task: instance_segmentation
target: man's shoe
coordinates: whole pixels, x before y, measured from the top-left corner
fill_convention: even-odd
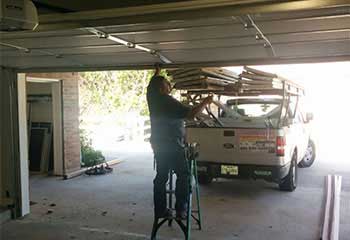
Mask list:
[[[171,218],[173,217],[172,212],[170,209],[166,209],[166,210],[159,214],[157,212],[155,215],[156,218]]]

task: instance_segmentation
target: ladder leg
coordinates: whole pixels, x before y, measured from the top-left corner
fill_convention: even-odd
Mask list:
[[[191,236],[191,224],[193,217],[199,226],[200,231],[202,227],[201,222],[200,197],[199,196],[199,190],[197,170],[197,163],[194,156],[186,155],[187,157],[190,176],[188,182],[189,187],[188,192],[187,207],[188,205],[187,212],[187,217],[185,221],[183,221],[180,219],[172,217],[162,219],[159,223],[159,219],[155,218],[152,229],[151,240],[156,240],[157,230],[166,222],[168,222],[168,225],[171,226],[173,220],[179,225],[185,236],[185,240],[190,240]],[[169,171],[169,188],[167,192],[169,197],[167,200],[169,209],[173,209],[173,193],[174,195],[173,171]],[[193,192],[193,187],[195,187],[196,201],[197,209],[192,211]],[[199,216],[194,216],[196,212]]]
[[[189,181],[189,188],[188,205],[187,213],[186,228],[186,240],[189,240],[191,235],[191,228],[192,210],[192,192],[193,188],[192,184],[193,172],[193,161],[192,159],[190,160],[189,169],[190,174]]]
[[[173,172],[171,169],[169,172],[169,186],[168,203],[168,207],[171,211],[173,207],[173,192],[174,188],[173,183]],[[172,219],[169,219],[168,221],[168,225],[169,227],[172,226]]]
[[[155,218],[152,229],[151,238],[151,240],[156,240],[156,236],[159,229],[159,228],[168,220],[164,218],[164,219]],[[160,220],[160,222],[158,221]]]
[[[198,216],[198,220],[199,230],[203,229],[202,228],[202,224],[200,223],[202,223],[200,203],[200,193],[198,181],[197,167],[197,163],[195,159],[194,162],[194,174],[195,178],[196,198],[197,206]]]
[[[158,228],[158,219],[155,218],[152,229],[151,238],[151,240],[156,240],[156,236]]]

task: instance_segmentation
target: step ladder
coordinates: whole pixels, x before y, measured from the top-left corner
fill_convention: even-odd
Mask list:
[[[152,230],[151,240],[156,240],[157,233],[160,228],[163,224],[167,222],[169,227],[171,227],[174,220],[177,223],[184,234],[186,240],[190,240],[191,234],[192,218],[198,226],[198,230],[202,230],[200,205],[199,190],[197,170],[197,164],[196,159],[198,156],[198,151],[197,144],[193,143],[191,144],[187,144],[185,148],[185,153],[189,168],[190,175],[189,180],[189,188],[187,216],[187,220],[182,220],[173,216],[169,218],[157,218],[155,217]],[[170,169],[169,176],[169,180],[167,192],[168,198],[167,205],[168,203],[168,209],[175,211],[174,203],[173,199],[175,194],[174,183],[174,171]],[[195,190],[195,200],[196,206],[194,210],[192,205],[193,201],[193,190]]]

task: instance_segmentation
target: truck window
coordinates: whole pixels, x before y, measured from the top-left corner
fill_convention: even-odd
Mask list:
[[[276,103],[277,104],[271,103],[251,103],[247,104],[243,104],[233,105],[229,107],[236,113],[243,117],[250,117],[255,118],[260,117],[273,115],[278,109],[280,105]]]

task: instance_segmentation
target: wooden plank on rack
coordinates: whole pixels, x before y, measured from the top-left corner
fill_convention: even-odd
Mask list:
[[[235,82],[239,79],[239,76],[233,72],[230,71],[225,69],[215,68],[198,68],[196,69],[184,69],[186,70],[176,72],[171,74],[172,77],[174,82],[186,81],[185,79],[191,76],[196,76],[194,75],[203,76],[207,76],[216,78],[228,81]]]
[[[235,73],[228,70],[223,69],[219,68],[204,68],[200,70],[202,71],[202,72],[210,76],[211,76],[227,80],[235,82],[241,78],[236,74]]]
[[[273,78],[277,78],[278,76],[275,74],[270,73],[255,69],[245,66],[244,65],[244,70],[245,70],[250,73],[252,73],[258,75],[269,77]]]
[[[174,78],[172,82],[176,83],[180,83],[189,81],[193,81],[197,80],[204,79],[207,77],[203,75],[199,75],[198,74],[194,75],[184,76],[180,78]]]
[[[214,72],[218,74],[226,76],[232,78],[236,79],[240,79],[239,75],[236,73],[230,70],[223,68],[203,68],[204,71],[209,71]]]
[[[258,80],[254,80],[243,78],[238,81],[246,84],[258,84],[256,85],[261,84],[267,84],[272,82],[273,81]]]
[[[335,175],[334,178],[334,201],[333,220],[332,225],[333,225],[331,233],[331,239],[334,240],[338,240],[339,238],[339,229],[340,211],[340,203],[341,189],[341,185],[342,177],[340,176]]]
[[[200,69],[185,69],[184,71],[180,72],[179,73],[175,75],[170,75],[172,76],[174,81],[181,81],[179,80],[190,76],[202,75]]]
[[[256,75],[257,74],[253,74],[246,72],[244,72],[240,74],[240,77],[252,80],[257,80],[261,81],[259,80],[266,81],[280,81],[276,78],[271,77]]]
[[[182,86],[178,86],[177,89],[182,90],[200,90],[198,91],[205,90],[224,90],[224,87],[222,86],[220,86],[208,84],[202,85],[204,84],[194,84],[196,85]]]
[[[239,95],[243,95],[242,96],[246,94],[250,96],[255,95],[253,94],[258,95],[256,94],[261,95],[281,95],[283,94],[283,90],[281,89],[266,89],[262,90],[244,90],[242,94]]]
[[[228,82],[222,81],[222,80],[209,77],[205,77],[205,78],[195,80],[187,81],[178,82],[175,84],[175,88],[178,88],[180,86],[186,86],[198,84],[203,84],[203,83],[215,85],[221,86],[225,86],[228,85]]]
[[[259,90],[274,89],[281,89],[284,87],[281,85],[260,85],[248,86],[244,86],[243,84],[243,90]]]
[[[339,240],[339,226],[340,206],[341,184],[341,176],[333,175],[328,175],[326,178],[326,195],[324,207],[324,211],[322,229],[320,238],[323,240]]]
[[[169,75],[174,76],[187,72],[193,70],[193,68],[180,68],[182,69],[168,70]]]
[[[226,86],[226,85],[230,84],[230,81],[223,81],[219,79],[211,77],[207,77],[206,79],[206,83],[207,82],[211,84],[214,84],[222,86]]]

